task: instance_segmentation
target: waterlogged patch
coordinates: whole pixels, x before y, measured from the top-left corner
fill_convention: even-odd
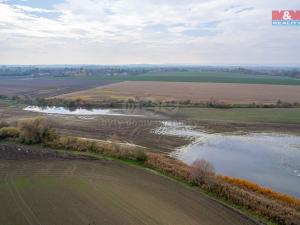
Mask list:
[[[98,116],[102,115],[115,116],[130,116],[143,117],[143,115],[131,114],[127,111],[125,111],[114,109],[85,109],[81,108],[73,109],[75,110],[62,107],[44,107],[32,106],[28,106],[23,110],[27,111],[36,112],[46,114],[68,115],[73,115],[82,117],[84,115],[86,120],[87,116]]]

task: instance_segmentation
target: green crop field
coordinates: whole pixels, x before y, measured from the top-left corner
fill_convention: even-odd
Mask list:
[[[181,82],[196,82],[229,83],[254,84],[263,84],[286,85],[300,85],[300,78],[295,78],[283,76],[259,75],[246,74],[230,72],[153,72],[137,75],[104,75],[100,74],[96,76],[89,76],[67,77],[37,78],[33,80],[35,83],[40,82],[60,82],[63,84],[66,82],[76,83],[77,82],[83,82],[82,85],[87,84],[91,84],[88,82],[97,82],[97,83],[106,81],[108,82],[131,81],[158,81]]]
[[[104,75],[100,74],[96,76],[74,76],[36,78],[32,80],[22,80],[18,79],[1,81],[1,94],[10,94],[16,92],[18,93],[31,92],[35,93],[41,90],[46,91],[44,90],[52,91],[53,86],[62,86],[63,89],[68,84],[69,88],[72,90],[89,88],[97,85],[100,86],[116,82],[125,81],[157,81],[180,82],[202,82],[206,83],[210,82],[215,83],[230,83],[253,84],[290,85],[300,85],[300,79],[283,76],[259,75],[244,74],[229,72],[155,72],[151,73],[147,73],[138,75]],[[40,86],[46,82],[47,86]]]
[[[218,72],[174,72],[170,73],[151,73],[143,75],[132,77],[125,78],[129,80],[152,81],[165,81],[188,82],[206,82],[227,83],[237,83],[260,84],[270,84],[293,85],[300,85],[300,79],[291,78],[285,77],[267,76],[249,75],[236,73]]]
[[[279,123],[296,124],[300,124],[300,108],[274,108],[270,109],[264,108],[245,108],[225,109],[203,108],[166,108],[164,109],[154,110],[159,113],[160,112],[175,118],[191,119],[204,120],[229,121],[238,122],[252,122],[256,123],[260,122],[267,123]]]
[[[130,75],[106,76],[102,75],[90,77],[78,77],[74,79],[91,79],[100,80],[127,81],[153,81],[186,82],[204,82],[227,83],[232,83],[255,84],[266,84],[289,85],[300,85],[300,79],[288,77],[279,76],[261,75],[254,75],[237,73],[227,72],[163,72],[159,73],[148,73],[134,76]],[[62,79],[71,79],[69,78],[59,78]]]

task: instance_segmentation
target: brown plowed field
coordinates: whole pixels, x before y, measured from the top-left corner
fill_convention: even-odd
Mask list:
[[[95,80],[97,81],[89,80],[85,80],[75,79],[71,80],[63,79],[55,79],[51,78],[45,79],[0,79],[0,95],[11,96],[16,96],[39,97],[49,97],[60,94],[64,94],[96,87],[113,83],[113,81],[107,81]]]
[[[117,162],[104,159],[96,160],[80,158],[76,159],[68,156],[60,157],[56,154],[49,153],[44,149],[0,144],[0,224],[11,225],[36,225],[40,224],[47,225],[61,224],[66,225],[115,225],[144,224],[153,225],[157,224],[172,225],[252,225],[257,224],[246,217],[198,192],[172,180],[157,175],[143,169],[133,167]],[[42,151],[42,154],[35,151]]]
[[[237,84],[215,83],[201,83],[179,82],[160,82],[127,81],[83,91],[81,91],[59,96],[65,98],[75,98],[79,97],[90,100],[98,100],[102,98],[129,99],[127,98],[138,99],[160,100],[164,101],[169,100],[190,100],[194,102],[202,102],[214,100],[228,103],[243,104],[256,102],[257,103],[275,103],[279,100],[287,102],[300,102],[300,86],[276,85],[250,84]]]

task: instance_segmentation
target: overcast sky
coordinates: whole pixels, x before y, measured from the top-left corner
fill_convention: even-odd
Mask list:
[[[300,26],[288,27],[277,27],[271,25],[271,9],[289,9],[300,10],[300,0],[294,0],[183,0],[0,0],[0,64],[165,64],[292,64],[300,65]]]

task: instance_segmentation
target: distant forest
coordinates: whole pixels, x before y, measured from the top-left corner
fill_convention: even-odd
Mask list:
[[[251,75],[265,75],[280,76],[296,78],[300,78],[300,67],[271,67],[247,66],[243,67],[237,66],[179,66],[149,65],[107,66],[91,66],[93,65],[85,66],[40,66],[4,66],[0,66],[0,77],[66,77],[89,76],[136,76],[148,73],[175,72],[227,72]]]

